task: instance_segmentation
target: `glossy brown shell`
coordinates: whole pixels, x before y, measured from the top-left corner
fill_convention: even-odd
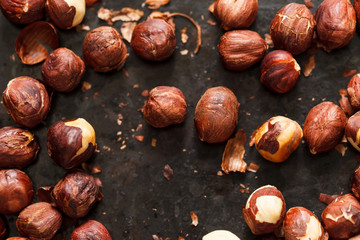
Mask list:
[[[70,240],[111,240],[111,237],[108,231],[104,225],[97,221],[93,220],[89,220],[78,227],[73,231],[71,235]]]
[[[350,80],[347,87],[347,91],[349,98],[351,106],[355,108],[356,109],[360,109],[360,74],[355,74]]]
[[[5,17],[10,21],[16,24],[29,24],[39,20],[43,19],[44,15],[45,0],[30,0],[26,1],[22,0],[0,0],[0,7]]]

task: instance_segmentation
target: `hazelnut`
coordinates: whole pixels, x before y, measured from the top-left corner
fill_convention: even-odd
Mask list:
[[[122,40],[121,36],[116,29],[111,27],[103,26],[104,27],[99,27],[89,32],[86,36],[83,45],[83,55],[85,63],[91,67],[94,71],[99,72],[107,72],[115,69],[120,70],[123,66],[128,55],[125,43]]]
[[[330,238],[335,239],[347,239],[359,233],[360,231],[360,204],[354,196],[350,194],[346,194],[346,195],[338,197],[325,208],[321,216],[325,231],[329,234]]]
[[[185,120],[187,107],[184,95],[178,88],[165,86],[156,87],[150,91],[148,99],[145,104],[142,110],[147,123],[154,127],[159,128],[165,127],[173,124],[177,124],[181,123]]]
[[[62,216],[60,212],[48,203],[44,202],[38,202],[30,205],[21,211],[16,221],[16,225],[17,229],[21,235],[29,238],[33,240],[48,240],[52,239],[55,234],[61,226],[62,222]]]
[[[229,70],[242,71],[252,66],[258,62],[263,58],[265,54],[267,49],[267,45],[265,41],[258,33],[248,30],[234,30],[225,33],[220,39],[218,46],[220,57],[224,67]]]
[[[354,9],[356,13],[356,19],[358,27],[359,27],[360,21],[360,0],[354,0],[353,5]]]
[[[319,104],[312,108],[309,112],[305,120],[304,127],[304,137],[309,147],[312,154],[315,154],[328,151],[334,148],[340,142],[343,137],[346,123],[346,116],[342,109],[338,106],[331,102],[326,101]]]
[[[5,224],[2,218],[0,216],[0,240],[3,239],[6,233],[6,229]]]
[[[357,109],[359,109],[360,107],[360,74],[355,74],[350,80],[347,87],[347,91],[349,98],[351,106]]]
[[[281,50],[275,50],[265,56],[261,63],[260,69],[261,73],[260,81],[269,89],[277,93],[285,93],[291,90],[296,84],[299,78],[301,72],[301,68],[297,62],[289,52]]]
[[[356,16],[355,11],[349,0],[324,0],[319,6],[316,13],[315,17],[317,23],[316,34],[319,44],[325,51],[329,52],[334,49],[343,47],[349,44],[353,37],[355,33],[356,27]]]
[[[360,151],[360,126],[359,122],[360,116],[360,111],[350,117],[347,122],[345,129],[345,135],[348,140],[351,144],[356,150]]]
[[[4,127],[0,129],[0,168],[17,168],[21,169],[28,165],[34,161],[40,148],[37,142],[35,141],[34,136],[30,131],[19,128],[11,127]]]
[[[131,41],[130,43],[132,48],[136,55],[146,60],[153,61],[161,61],[165,60],[171,56],[175,49],[176,45],[175,28],[166,21],[162,19],[151,19],[143,22],[137,25],[136,26],[133,31]]]
[[[3,93],[3,101],[8,113],[10,114],[15,123],[22,125],[29,128],[33,128],[42,122],[45,118],[50,108],[50,99],[47,91],[44,85],[37,80],[30,77],[22,76],[24,77],[13,78],[7,85],[7,87]]]
[[[95,136],[95,132],[93,128],[85,119],[81,118],[77,118],[77,119],[65,121],[59,121],[53,124],[49,129],[47,135],[47,147],[49,156],[59,165],[66,169],[70,169],[75,167],[79,165],[87,160],[92,156],[94,152],[96,147]]]
[[[97,221],[93,220],[89,220],[78,227],[73,231],[71,235],[70,240],[79,240],[92,239],[97,240],[95,239],[104,240],[111,240],[111,237],[108,231],[104,225]]]
[[[215,230],[203,236],[202,240],[241,240],[236,235],[229,231],[225,230]]]
[[[353,193],[356,198],[360,199],[360,165],[354,172],[352,176],[351,183],[351,189]]]
[[[66,174],[55,186],[52,191],[51,196],[54,202],[59,209],[68,216],[72,218],[80,218],[85,216],[94,205],[101,197],[101,194],[99,188],[101,187],[101,183],[99,179],[95,178],[90,175],[80,171],[74,171]]]
[[[18,212],[31,203],[34,193],[31,180],[29,178],[25,173],[19,170],[15,169],[11,169],[7,170],[0,170],[0,214],[13,214]]]
[[[22,0],[18,1],[10,0],[0,0],[0,7],[4,15],[7,19],[15,24],[29,24],[41,20],[44,16],[45,0]]]
[[[252,137],[252,141],[254,141],[256,148],[261,155],[266,159],[272,162],[277,162],[277,163],[285,161],[297,148],[299,145],[303,136],[303,132],[300,126],[297,122],[285,117],[281,116],[277,116],[269,119],[263,124],[253,133]]]
[[[238,109],[240,105],[238,102],[236,97],[233,92],[229,89],[225,87],[220,86],[218,87],[209,88],[202,96],[196,106],[194,120],[196,129],[198,133],[200,140],[210,143],[218,143],[226,141],[230,137],[234,131],[238,122]]]
[[[243,216],[246,222],[253,234],[258,235],[266,234],[271,233],[278,229],[281,225],[283,221],[285,215],[286,207],[285,201],[280,191],[275,187],[270,185],[266,185],[255,190],[250,196],[247,201],[245,208],[243,208]]]
[[[50,19],[54,24],[56,26],[62,29],[70,29],[80,24],[85,16],[86,9],[86,5],[85,0],[47,0],[46,5],[46,10],[48,15]]]

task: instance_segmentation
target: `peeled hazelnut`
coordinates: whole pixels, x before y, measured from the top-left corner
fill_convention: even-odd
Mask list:
[[[0,170],[0,214],[13,214],[18,212],[31,203],[33,199],[33,195],[34,193],[31,181],[27,175],[23,172],[19,170],[15,169],[11,169],[7,170]]]
[[[297,62],[289,52],[281,50],[275,50],[265,56],[261,63],[260,69],[261,73],[260,81],[269,89],[277,93],[285,93],[291,90],[296,84],[299,78],[301,72],[301,68]]]
[[[347,239],[359,233],[360,231],[360,204],[356,198],[350,194],[346,194],[346,195],[338,197],[325,208],[321,216],[325,231],[329,233],[330,238],[335,239]]]
[[[266,159],[272,162],[283,162],[296,150],[300,143],[303,136],[303,132],[300,126],[297,122],[285,117],[281,116],[277,116],[272,118],[271,118],[263,124],[253,133],[252,138],[259,153]]]
[[[71,235],[70,240],[84,240],[88,239],[99,240],[111,240],[111,237],[108,231],[104,225],[97,221],[93,220],[89,220],[78,227],[73,231]]]
[[[357,199],[360,199],[360,165],[355,171],[352,176],[351,183],[351,189],[354,195]]]
[[[360,151],[360,120],[359,122],[360,116],[360,111],[350,117],[347,122],[345,129],[345,134],[348,140],[351,144],[356,150]]]
[[[41,20],[44,16],[45,0],[16,0],[18,1],[10,0],[0,0],[0,7],[5,17],[10,21],[16,24],[29,24]]]
[[[120,70],[125,63],[125,61],[129,54],[127,52],[126,46],[117,30],[111,27],[103,26],[104,27],[99,27],[89,32],[86,36],[83,45],[83,55],[85,63],[91,67],[94,71],[99,72],[107,72],[115,69]]]
[[[353,37],[355,33],[356,27],[356,16],[355,11],[349,0],[324,0],[318,8],[315,16],[317,24],[316,33],[319,43],[319,44],[325,51],[329,52],[334,49],[343,47],[349,44]]]
[[[229,89],[225,87],[220,86],[218,87],[209,88],[202,96],[196,106],[194,120],[196,129],[198,133],[200,140],[210,143],[217,143],[226,141],[230,137],[234,131],[238,122],[238,109],[240,105],[238,102],[236,97],[233,92]]]
[[[347,87],[347,91],[349,98],[351,106],[358,109],[360,108],[360,74],[355,74],[350,80]]]
[[[131,41],[130,43],[132,48],[136,55],[146,60],[153,61],[161,61],[165,60],[170,57],[173,53],[175,49],[176,45],[175,30],[169,23],[162,19],[151,19],[143,22],[137,25],[136,26],[133,31]]]
[[[187,107],[184,95],[178,88],[165,86],[160,86],[155,88],[150,91],[148,99],[145,104],[142,111],[143,111],[144,117],[147,123],[154,127],[158,128],[162,128],[173,124],[177,124],[181,123],[185,120]]]
[[[0,240],[2,240],[4,237],[6,233],[6,229],[5,224],[1,217],[0,218]]]
[[[38,202],[30,205],[21,211],[16,221],[16,225],[17,229],[21,235],[29,238],[32,240],[48,240],[52,239],[55,234],[61,226],[62,222],[62,216],[60,212],[48,203],[44,202]]]
[[[3,93],[3,101],[8,113],[10,114],[15,123],[22,125],[29,128],[33,128],[42,122],[45,118],[50,108],[50,99],[47,91],[44,85],[37,80],[30,77],[22,76],[24,77],[13,78],[7,85],[7,87]]]
[[[225,68],[229,70],[242,71],[252,66],[258,62],[263,58],[265,54],[267,49],[267,45],[265,41],[258,33],[248,30],[234,30],[225,33],[220,39],[218,46],[218,48],[221,60]]]
[[[46,10],[49,17],[54,24],[56,26],[63,29],[69,29],[78,25],[81,23],[85,15],[86,9],[86,5],[85,0],[47,0],[46,5]]]
[[[42,66],[41,71],[44,81],[51,87],[55,90],[61,92],[69,92],[73,90],[78,86],[83,75],[85,71],[85,65],[81,58],[77,56],[74,52],[66,48],[58,48],[49,55]]]
[[[215,230],[203,236],[202,240],[241,240],[237,236],[229,231],[225,230]]]
[[[94,152],[96,147],[95,136],[95,132],[93,128],[86,120],[81,118],[77,118],[77,119],[65,121],[59,121],[53,124],[49,129],[47,135],[47,147],[49,156],[59,165],[66,169],[70,169],[75,167],[79,165],[87,160],[92,156]]]
[[[258,235],[267,234],[273,232],[280,227],[283,221],[285,215],[286,207],[285,201],[280,191],[275,187],[270,185],[266,185],[255,190],[250,196],[247,201],[245,208],[243,208],[243,216],[245,221],[249,227],[253,234]]]
[[[101,194],[99,188],[101,187],[101,183],[99,179],[95,178],[90,175],[80,171],[74,171],[66,174],[55,186],[52,191],[51,195],[54,202],[59,209],[68,216],[72,218],[80,218],[85,216],[94,205],[101,197]]]

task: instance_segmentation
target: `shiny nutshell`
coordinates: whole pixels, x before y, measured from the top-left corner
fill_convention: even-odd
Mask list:
[[[69,29],[75,27],[81,23],[85,15],[86,9],[86,5],[85,0],[46,0],[46,12],[50,19],[54,24],[56,26],[63,29]]]
[[[108,231],[104,225],[97,221],[93,220],[89,220],[78,227],[73,231],[71,235],[70,240],[83,240],[87,239],[100,240],[111,240],[111,237]]]
[[[350,80],[347,87],[347,92],[350,102],[351,106],[355,108],[356,109],[360,109],[360,74],[355,74]]]
[[[345,133],[346,137],[350,143],[356,150],[360,151],[360,112],[357,112],[348,119],[345,129]]]
[[[44,14],[45,0],[31,0],[23,1],[5,0],[0,0],[0,7],[5,17],[10,21],[16,24],[29,24],[40,20],[44,18]]]

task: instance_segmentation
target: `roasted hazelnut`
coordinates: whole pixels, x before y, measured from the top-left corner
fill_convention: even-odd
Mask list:
[[[225,230],[215,230],[203,236],[202,240],[236,240],[241,240],[236,235],[229,231]]]
[[[360,151],[360,120],[359,122],[360,116],[360,111],[350,117],[347,122],[345,129],[345,135],[347,139],[350,143],[356,150]]]
[[[233,92],[229,89],[225,87],[220,86],[218,87],[209,88],[202,96],[196,106],[194,120],[196,129],[198,133],[200,140],[210,143],[218,143],[226,141],[230,137],[234,131],[238,122],[238,109],[240,105],[238,102],[236,97]]]
[[[305,120],[304,127],[304,137],[309,147],[311,153],[315,154],[328,151],[334,148],[340,142],[343,137],[345,129],[346,121],[346,116],[340,107],[331,102],[326,101],[319,104],[312,108],[309,112]]]
[[[356,27],[356,16],[355,11],[349,0],[324,0],[318,8],[315,16],[317,24],[316,31],[316,35],[320,45],[325,51],[329,52],[335,49],[343,47],[349,44],[353,37],[355,33]]]
[[[60,212],[48,203],[44,202],[38,202],[30,205],[21,211],[16,221],[16,225],[17,229],[21,235],[29,238],[32,240],[48,240],[52,239],[55,234],[61,226],[62,222],[62,216]]]
[[[152,126],[158,128],[162,128],[173,124],[177,124],[181,123],[185,120],[187,107],[184,95],[178,88],[165,86],[156,87],[150,91],[148,99],[145,104],[142,110],[146,122]]]
[[[69,29],[78,25],[81,23],[85,15],[86,9],[86,5],[85,0],[47,0],[46,5],[46,11],[50,19],[54,24],[56,26],[62,29]]]
[[[349,98],[351,106],[357,109],[359,109],[360,107],[360,74],[355,74],[350,80],[347,87],[347,91]]]
[[[289,52],[281,50],[275,50],[265,56],[261,63],[260,69],[261,73],[260,81],[269,89],[277,93],[285,93],[291,90],[296,84],[299,78],[301,72],[301,68],[297,62]]]
[[[8,113],[10,114],[12,118],[16,123],[29,128],[33,128],[42,122],[45,118],[47,114],[50,109],[50,99],[47,91],[44,85],[37,80],[30,77],[22,76],[24,77],[13,78],[7,85],[7,87],[3,93],[3,101]]]
[[[59,121],[53,124],[49,129],[47,135],[47,147],[49,156],[59,165],[66,169],[70,169],[75,167],[79,165],[87,160],[92,156],[94,152],[96,147],[95,136],[95,132],[93,128],[85,119],[81,118],[77,118],[77,119],[65,121]]]
[[[7,170],[0,170],[0,214],[13,214],[18,212],[31,203],[34,193],[31,180],[29,178],[25,173],[19,170],[15,169],[11,169]]]
[[[256,130],[252,135],[252,141],[254,141],[256,148],[261,155],[266,159],[272,162],[283,162],[296,150],[300,143],[303,136],[303,132],[300,126],[297,122],[285,117],[281,116],[277,116],[269,119]]]
[[[360,0],[354,0],[353,6],[356,13],[356,21],[359,28],[360,20]]]
[[[73,231],[71,235],[70,240],[88,240],[86,239],[95,240],[111,240],[111,237],[108,231],[104,225],[97,221],[93,220],[89,220],[78,227]]]
[[[54,202],[59,209],[68,216],[72,218],[79,218],[84,217],[99,199],[101,199],[101,194],[99,188],[101,187],[101,183],[99,179],[95,178],[88,174],[81,171],[74,171],[66,174],[55,186],[52,191],[51,196]]]
[[[128,55],[125,43],[122,40],[121,36],[116,29],[111,27],[103,26],[104,27],[99,27],[89,32],[86,36],[83,45],[83,55],[85,63],[91,67],[94,71],[99,72],[107,72],[115,69],[120,70],[124,66],[126,58],[128,57]]]
[[[258,0],[239,0],[235,1],[231,0],[215,0],[215,2],[211,5],[209,9],[220,22],[223,29],[227,31],[234,29],[241,29],[248,28],[254,21],[256,17],[258,10]]]
[[[16,0],[18,1],[10,0],[0,0],[0,7],[5,17],[10,21],[16,24],[29,24],[41,20],[44,16],[45,0]]]
[[[267,49],[267,45],[265,41],[258,33],[248,30],[234,30],[225,33],[220,39],[218,46],[220,57],[224,67],[229,70],[242,71],[252,66],[258,62],[263,58],[265,54]]]
[[[249,227],[253,234],[258,235],[267,234],[273,232],[280,227],[283,221],[285,215],[286,207],[285,201],[280,191],[275,187],[270,185],[266,185],[255,190],[250,196],[247,201],[245,208],[243,208],[243,216],[245,221]]]
[[[136,26],[133,31],[131,41],[130,43],[132,48],[136,55],[146,60],[153,61],[161,61],[165,60],[170,57],[173,53],[175,49],[176,45],[175,30],[169,23],[162,19],[151,19],[143,22],[137,25]]]
[[[2,240],[4,237],[6,233],[6,229],[5,224],[1,217],[0,218],[0,240]]]
[[[357,199],[360,199],[360,165],[354,172],[352,176],[351,183],[351,189],[354,195]]]
[[[0,129],[0,168],[16,168],[21,169],[28,165],[34,161],[40,148],[33,135],[30,131],[19,128],[11,127],[4,127]]]
[[[350,194],[346,194],[346,195],[338,197],[325,208],[321,216],[325,231],[328,232],[331,239],[347,239],[359,233],[360,231],[360,204],[354,196]]]

